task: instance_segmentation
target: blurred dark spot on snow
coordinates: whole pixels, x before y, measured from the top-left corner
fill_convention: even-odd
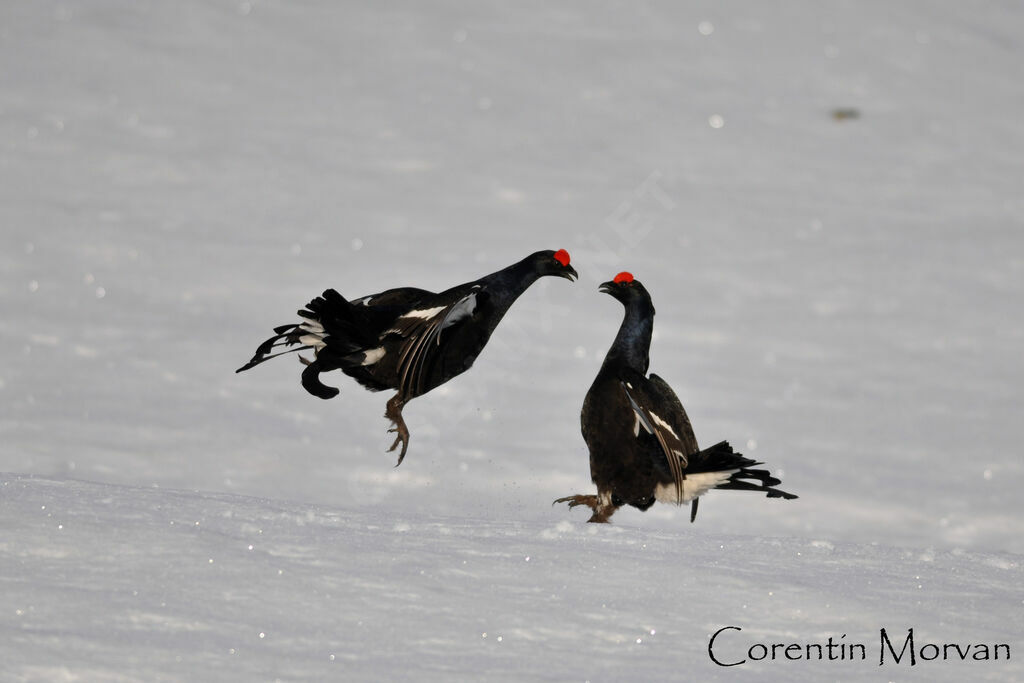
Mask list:
[[[840,122],[848,120],[859,119],[861,115],[860,109],[852,108],[838,108],[832,110],[831,115],[833,119]]]

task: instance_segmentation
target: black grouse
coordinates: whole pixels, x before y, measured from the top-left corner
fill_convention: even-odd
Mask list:
[[[408,448],[409,434],[402,415],[403,405],[469,369],[514,301],[541,276],[554,275],[574,280],[577,276],[567,251],[539,251],[497,272],[438,293],[410,287],[397,288],[349,301],[332,288],[297,312],[304,321],[274,328],[275,335],[260,345],[251,360],[235,372],[241,372],[270,359],[290,352],[312,350],[315,359],[300,358],[306,366],[302,374],[302,386],[310,393],[323,399],[334,398],[340,391],[321,382],[319,374],[338,369],[372,391],[394,389],[398,391],[387,403],[385,417],[393,423],[397,436],[389,451],[402,445],[397,464],[401,464]]]
[[[620,506],[630,505],[645,511],[656,501],[680,505],[691,501],[691,522],[695,520],[699,496],[714,488],[766,492],[768,497],[790,499],[798,497],[775,488],[782,482],[764,470],[751,468],[762,464],[735,452],[726,441],[700,451],[686,412],[670,386],[656,374],[647,375],[655,310],[648,292],[630,273],[623,272],[599,287],[599,291],[609,294],[625,306],[624,320],[597,376],[585,398],[581,415],[582,433],[589,449],[592,481],[597,485],[597,495],[572,495],[554,502],[588,506],[594,511],[588,522],[606,522]]]

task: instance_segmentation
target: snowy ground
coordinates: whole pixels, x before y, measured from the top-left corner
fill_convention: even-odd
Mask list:
[[[571,3],[510,7],[498,2],[366,3],[185,0],[0,3],[0,341],[0,681],[497,679],[621,680],[642,678],[904,680],[1024,680],[1024,510],[1020,445],[1024,279],[1024,90],[1020,86],[1024,10],[1011,3]],[[402,284],[438,289],[493,271],[538,248],[569,249],[582,281],[541,281],[516,304],[473,370],[406,409],[413,440],[405,464],[393,470],[381,395],[342,381],[340,398],[319,402],[298,386],[299,364],[284,360],[234,375],[272,328],[328,285],[351,297]],[[676,387],[704,444],[723,438],[781,472],[794,503],[728,493],[710,494],[695,525],[674,508],[619,512],[612,528],[587,527],[584,513],[549,506],[554,497],[590,490],[586,451],[577,429],[580,402],[618,325],[621,308],[595,286],[626,268],[646,283],[658,309],[651,368]],[[914,630],[927,642],[1010,643],[1012,661],[879,666],[870,662],[769,662],[720,669],[707,658],[708,636],[724,625],[742,626],[744,642],[819,642],[845,634],[877,655],[878,629]]]

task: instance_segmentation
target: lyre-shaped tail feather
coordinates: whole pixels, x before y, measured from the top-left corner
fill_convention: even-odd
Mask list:
[[[718,486],[719,489],[730,490],[740,490],[760,492],[766,493],[768,498],[779,498],[790,500],[798,498],[799,496],[774,488],[781,484],[780,480],[770,475],[768,471],[744,468],[733,475],[727,483]]]
[[[250,361],[235,372],[241,372],[278,356],[303,350],[323,348],[327,337],[331,337],[333,347],[341,353],[352,352],[360,349],[364,343],[361,317],[352,305],[334,289],[328,289],[308,303],[305,308],[297,312],[304,322],[278,326],[274,330],[275,335],[260,344]],[[293,347],[281,351],[273,352],[280,347]],[[321,396],[321,391],[310,391]]]
[[[247,370],[265,361],[285,354],[310,348],[309,346],[304,346],[273,353],[274,349],[281,346],[291,346],[299,343],[298,323],[274,327],[275,335],[261,343],[248,363],[237,369],[236,373]]]

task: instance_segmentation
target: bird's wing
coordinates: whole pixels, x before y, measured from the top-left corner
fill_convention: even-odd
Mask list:
[[[411,397],[424,393],[427,370],[438,358],[444,331],[458,325],[475,314],[482,299],[486,298],[486,293],[478,286],[474,286],[470,291],[446,305],[431,306],[424,304],[399,316],[382,336],[397,335],[404,340],[399,349],[398,371],[399,391],[404,395]]]
[[[350,302],[356,306],[363,306],[373,308],[384,308],[398,306],[414,306],[424,299],[436,296],[436,293],[418,288],[408,287],[400,287],[373,294],[364,296]]]
[[[656,374],[652,373],[649,378],[650,385],[656,392],[662,405],[665,406],[666,418],[673,426],[678,434],[680,439],[684,446],[686,459],[700,450],[689,418],[680,400],[668,383]]]
[[[676,488],[677,500],[681,504],[683,500],[684,469],[688,463],[689,456],[698,451],[696,440],[688,418],[678,398],[669,386],[657,374],[648,379],[639,373],[633,373],[621,382],[621,386],[636,417],[638,436],[640,427],[655,437],[665,457]]]

